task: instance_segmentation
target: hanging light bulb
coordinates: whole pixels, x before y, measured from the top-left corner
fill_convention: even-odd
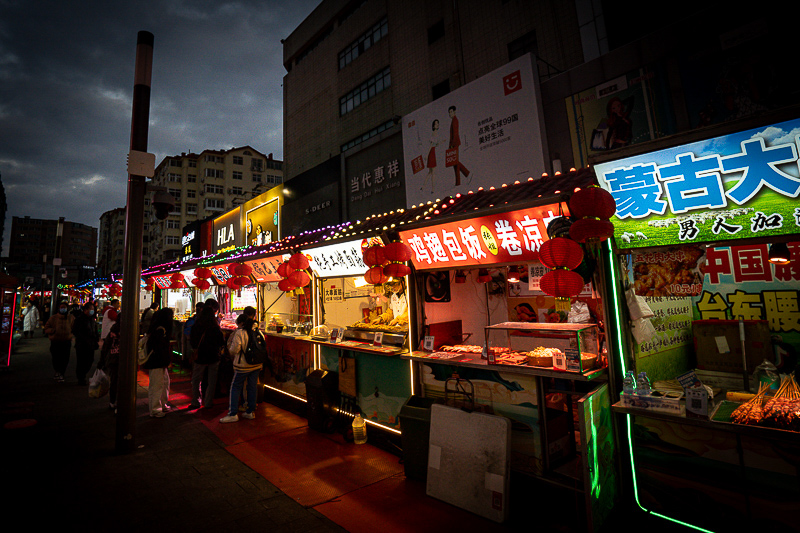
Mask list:
[[[511,266],[508,270],[508,274],[507,281],[513,283],[518,283],[520,280],[520,270],[518,266]]]
[[[786,243],[775,243],[770,246],[769,251],[769,262],[773,264],[785,265],[789,263],[791,255]]]

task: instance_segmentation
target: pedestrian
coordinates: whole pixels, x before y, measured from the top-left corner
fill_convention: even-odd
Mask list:
[[[23,334],[24,338],[33,338],[35,328],[37,327],[39,320],[39,313],[37,307],[33,305],[33,302],[29,300],[25,308],[22,312],[24,318],[23,323]]]
[[[113,299],[103,310],[101,328],[100,340],[101,346],[108,334],[113,323],[117,320],[120,307],[120,301],[117,299]]]
[[[159,304],[154,301],[144,311],[141,316],[140,320],[139,331],[140,335],[141,335],[148,331],[153,316],[155,312],[159,309]]]
[[[74,318],[68,314],[68,306],[67,302],[60,302],[56,314],[50,317],[44,327],[44,333],[50,340],[50,351],[55,372],[54,379],[58,382],[64,382],[64,376],[69,360],[73,336],[72,331],[72,326]]]
[[[262,364],[251,365],[247,363],[244,354],[251,335],[258,335],[262,334],[257,329],[258,325],[254,318],[255,309],[252,314],[244,313],[238,328],[230,337],[228,344],[228,350],[233,360],[234,375],[231,385],[229,399],[229,410],[228,415],[219,420],[223,423],[238,422],[238,407],[242,389],[246,386],[247,398],[247,407],[242,416],[247,419],[254,419],[257,399],[258,376],[263,366]]]
[[[72,331],[75,341],[76,363],[76,373],[78,381],[78,385],[86,385],[86,376],[91,367],[94,362],[94,354],[99,345],[99,341],[94,313],[94,306],[87,302],[81,308],[81,314],[73,320]]]
[[[42,309],[41,307],[40,314],[41,320],[43,325],[46,324],[50,317],[50,312],[51,302],[50,298],[45,298],[42,304]],[[43,329],[43,336],[47,336],[46,331],[45,333]]]
[[[225,339],[216,317],[218,310],[218,305],[215,299],[208,299],[202,307],[201,313],[191,328],[190,335],[190,345],[195,356],[192,362],[192,376],[191,380],[192,392],[192,398],[188,409],[208,408],[212,407],[215,393],[221,354],[225,348]]]
[[[108,375],[110,383],[109,392],[109,409],[117,409],[118,376],[119,372],[120,330],[120,315],[118,314],[117,319],[111,326],[107,339],[102,348],[100,358],[97,367],[102,370]]]
[[[166,307],[155,312],[148,331],[148,338],[145,349],[151,354],[142,367],[148,370],[149,375],[148,398],[149,411],[150,417],[163,417],[170,408],[168,403],[170,382],[169,373],[172,353],[170,343],[172,337],[173,321],[173,309]]]

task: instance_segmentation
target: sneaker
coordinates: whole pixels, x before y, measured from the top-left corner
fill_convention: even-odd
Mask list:
[[[162,411],[155,411],[157,412],[150,413],[150,417],[153,418],[159,418],[164,417],[166,413],[165,413]]]
[[[246,412],[242,414],[242,417],[246,419],[255,419],[255,413],[248,413]]]
[[[243,412],[247,410],[247,403],[243,404],[238,407],[238,411]]]
[[[224,417],[220,419],[220,423],[227,423],[238,422],[239,420],[238,415],[234,414],[235,415],[229,415]]]

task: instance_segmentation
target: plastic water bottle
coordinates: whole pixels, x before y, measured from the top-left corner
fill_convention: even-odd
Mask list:
[[[778,390],[780,384],[780,380],[777,367],[765,358],[762,363],[755,368],[754,375],[757,389],[763,384],[769,387],[768,394],[772,394]]]
[[[357,414],[352,423],[352,428],[354,440],[355,444],[363,444],[367,442],[367,433],[366,424],[360,413]]]
[[[644,371],[640,372],[636,381],[636,387],[635,394],[642,396],[649,396],[651,392],[651,383],[648,377]]]
[[[625,375],[623,381],[623,393],[629,395],[634,394],[636,389],[636,379],[634,374],[632,370],[629,370]]]

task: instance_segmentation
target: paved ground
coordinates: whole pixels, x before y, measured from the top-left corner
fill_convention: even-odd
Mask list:
[[[305,508],[291,499],[253,470],[227,452],[220,440],[190,413],[172,413],[161,419],[150,419],[145,408],[146,391],[139,386],[137,406],[136,451],[125,454],[115,453],[115,416],[108,406],[107,398],[90,399],[85,386],[78,386],[74,371],[74,352],[65,383],[54,383],[47,338],[22,339],[13,355],[11,367],[0,373],[0,421],[3,425],[0,441],[2,456],[3,507],[8,521],[18,517],[30,518],[37,527],[74,525],[102,531],[244,531],[251,530],[329,532],[345,531],[315,510]],[[25,420],[35,420],[35,426],[13,427]]]

